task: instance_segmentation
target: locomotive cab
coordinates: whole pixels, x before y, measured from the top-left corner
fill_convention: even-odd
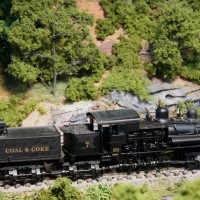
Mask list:
[[[100,150],[102,155],[108,154],[109,155],[121,153],[122,149],[123,146],[127,144],[127,133],[139,130],[139,116],[137,112],[131,109],[120,109],[118,110],[111,110],[87,113],[90,119],[91,127],[95,128],[94,123],[95,121],[98,125],[98,129],[100,134],[100,139],[101,143]]]

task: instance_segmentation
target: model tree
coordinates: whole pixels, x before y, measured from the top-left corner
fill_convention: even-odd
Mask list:
[[[189,4],[185,1],[177,1],[171,0],[164,4],[163,9],[163,14],[159,16],[157,27],[157,32],[155,38],[154,63],[157,69],[159,74],[164,78],[173,80],[177,74],[181,74],[181,65],[189,66],[191,62],[192,63],[197,63],[200,55],[200,39],[199,35],[200,31],[200,17],[199,12],[193,10]]]
[[[13,0],[10,15],[12,22],[7,33],[9,42],[12,48],[11,55],[11,62],[8,66],[7,71],[15,77],[25,82],[34,82],[39,80],[43,82],[50,90],[54,95],[56,92],[56,87],[57,77],[65,73],[69,75],[76,73],[81,70],[89,70],[93,67],[92,62],[99,57],[99,53],[90,39],[87,27],[88,24],[92,23],[92,17],[78,11],[74,0],[55,0],[51,1],[45,0],[41,1],[33,0],[28,1],[24,0]]]

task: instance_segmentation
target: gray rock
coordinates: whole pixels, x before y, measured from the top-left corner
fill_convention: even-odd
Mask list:
[[[107,177],[107,181],[112,181],[114,179],[111,177]]]
[[[131,175],[127,175],[126,178],[128,180],[132,180],[132,176]]]
[[[174,173],[175,176],[179,176],[180,174],[181,173],[177,171],[175,172]]]
[[[182,175],[187,175],[189,172],[186,170],[185,169],[182,173],[184,174]]]
[[[196,170],[192,170],[192,173],[195,174],[198,172]]]
[[[80,184],[84,182],[82,181],[84,180],[80,179],[78,181],[77,179],[77,184]]]
[[[42,186],[42,184],[43,183],[40,182],[36,183],[36,186]]]
[[[83,123],[87,121],[87,118],[86,113],[82,113],[80,114],[74,115],[70,118],[70,122],[74,123],[79,122],[79,123],[83,122]]]
[[[100,177],[98,177],[97,180],[97,182],[102,182],[104,180]]]
[[[51,182],[49,181],[45,181],[45,184],[48,186],[52,185],[51,184]]]
[[[4,187],[5,191],[6,190],[10,188],[10,185],[6,184]]]
[[[141,174],[136,175],[137,178],[140,179],[143,177]]]
[[[31,184],[30,183],[26,183],[25,186],[26,187],[31,187]]]
[[[18,188],[22,186],[20,184],[16,184],[15,187],[16,188]]]
[[[87,183],[92,183],[93,180],[90,178],[88,180],[87,178]]]
[[[119,176],[117,178],[118,181],[123,180],[123,177]]]

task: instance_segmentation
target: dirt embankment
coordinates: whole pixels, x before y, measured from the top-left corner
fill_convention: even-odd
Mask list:
[[[99,2],[99,0],[95,0],[91,1],[87,0],[88,1],[84,0],[77,0],[77,5],[81,11],[87,12],[87,13],[91,14],[97,19],[102,18],[100,19],[104,18],[104,12]]]
[[[95,32],[96,23],[95,22],[93,26],[89,28],[90,32],[90,34],[93,40],[102,52],[103,52],[108,55],[112,55],[112,47],[115,43],[119,42],[118,37],[122,35],[123,35],[123,30],[121,27],[118,31],[117,29],[114,34],[110,36],[109,36],[103,41],[101,41],[97,40]],[[77,3],[77,4],[78,7],[81,11],[86,12],[94,16],[95,20],[99,19],[103,19],[105,16],[105,14],[100,4],[99,0],[78,0]]]

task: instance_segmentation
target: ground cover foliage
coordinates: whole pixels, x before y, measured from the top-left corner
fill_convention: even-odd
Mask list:
[[[0,119],[3,119],[6,125],[12,127],[19,126],[24,118],[26,118],[35,108],[37,104],[37,101],[33,99],[26,102],[23,102],[23,98],[17,96],[13,96],[8,100],[6,100],[0,99]]]
[[[79,191],[77,188],[73,187],[70,180],[65,178],[58,178],[53,186],[48,189],[42,189],[42,190],[27,194],[0,193],[0,200],[2,200],[6,198],[8,200],[15,200],[19,199],[24,200],[123,200],[121,199],[128,200],[159,200],[160,196],[155,192],[150,191],[146,184],[142,187],[137,187],[133,185],[125,184],[119,184],[121,183],[116,184],[112,187],[104,183],[100,183],[99,185],[91,186],[84,192]]]
[[[17,199],[24,200],[123,200],[161,200],[163,195],[169,194],[172,195],[174,200],[183,200],[187,199],[188,200],[192,199],[196,200],[200,198],[200,190],[199,188],[200,184],[200,180],[198,179],[191,182],[186,181],[182,181],[178,183],[169,186],[169,182],[165,190],[157,188],[149,189],[147,184],[145,184],[141,187],[129,184],[116,183],[114,186],[110,186],[105,183],[101,183],[97,185],[91,186],[84,190],[80,190],[74,187],[69,179],[65,178],[58,178],[53,186],[48,189],[42,189],[38,191],[34,191],[32,192],[19,194],[15,193],[6,193],[0,192],[0,200],[19,200]]]

